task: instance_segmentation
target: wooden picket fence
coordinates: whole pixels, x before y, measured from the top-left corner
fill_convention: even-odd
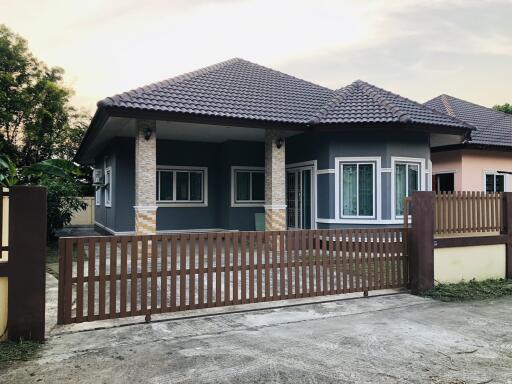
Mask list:
[[[166,235],[60,238],[58,323],[63,324],[131,316],[154,314],[184,310],[353,292],[367,292],[372,290],[405,286],[408,282],[407,230],[403,228],[380,228],[374,229],[320,230],[257,232],[189,233]]]
[[[503,215],[502,202],[503,198],[501,193],[492,193],[459,191],[457,192],[444,192],[436,194],[435,201],[435,235],[446,234],[477,232],[491,232],[502,231],[503,227]]]

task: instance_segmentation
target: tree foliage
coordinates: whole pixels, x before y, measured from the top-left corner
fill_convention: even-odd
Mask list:
[[[71,105],[72,90],[63,85],[63,69],[56,67],[49,67],[32,55],[28,48],[26,40],[11,31],[5,25],[0,25],[0,184],[7,186],[19,184],[35,184],[47,186],[48,192],[48,233],[53,234],[55,230],[69,222],[73,211],[84,207],[79,197],[93,192],[90,181],[92,171],[88,168],[80,168],[71,162],[87,127],[88,116]]]
[[[512,105],[508,103],[506,103],[502,105],[497,105],[493,106],[493,109],[499,111],[509,114],[512,114]]]

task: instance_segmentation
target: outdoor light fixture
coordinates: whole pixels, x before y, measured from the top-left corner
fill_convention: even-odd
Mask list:
[[[281,148],[284,142],[284,139],[282,137],[278,137],[280,138],[277,138],[276,142],[276,146],[279,150]]]
[[[145,140],[149,140],[150,139],[152,134],[152,130],[150,128],[146,128],[144,132],[144,136]]]

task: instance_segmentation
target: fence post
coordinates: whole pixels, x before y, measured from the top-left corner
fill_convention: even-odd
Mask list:
[[[46,227],[47,191],[45,187],[31,186],[15,186],[10,188],[9,240],[8,321],[8,338],[15,341],[26,340],[43,341],[45,334],[45,293]]]
[[[433,288],[434,284],[434,226],[435,196],[435,192],[422,191],[412,193],[412,223],[410,243],[410,280],[411,292],[414,294]]]
[[[506,272],[505,277],[508,279],[512,279],[512,192],[503,192],[503,205],[502,209],[503,211],[502,218],[504,222],[504,231],[507,236],[506,251]]]

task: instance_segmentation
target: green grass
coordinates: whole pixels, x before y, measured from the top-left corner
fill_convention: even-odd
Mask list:
[[[42,345],[36,342],[26,341],[15,342],[11,341],[6,341],[4,342],[0,342],[0,364],[13,362],[16,361],[26,361],[31,359],[39,349]]]
[[[425,292],[421,295],[445,302],[480,300],[512,295],[512,279],[489,279],[484,281],[477,281],[475,280],[465,281],[455,284],[444,284],[440,283],[432,289]]]

